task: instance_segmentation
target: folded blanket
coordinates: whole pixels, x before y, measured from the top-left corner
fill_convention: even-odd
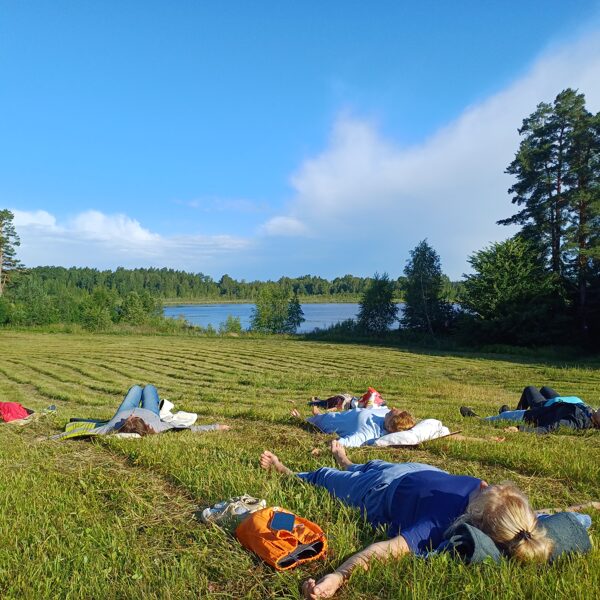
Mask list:
[[[8,423],[9,422],[21,419],[25,419],[29,416],[29,412],[19,403],[15,402],[0,402],[0,420]]]

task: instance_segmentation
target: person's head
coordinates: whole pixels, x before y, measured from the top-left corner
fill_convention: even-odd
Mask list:
[[[410,429],[416,425],[416,422],[414,418],[409,412],[398,409],[391,409],[386,415],[384,421],[384,426],[385,430],[391,433]]]
[[[600,409],[599,409],[595,411],[592,411],[591,416],[591,420],[594,428],[600,428]]]
[[[510,482],[483,488],[469,503],[465,516],[467,521],[487,534],[500,547],[509,555],[520,561],[547,561],[552,551],[553,543],[546,535],[545,531],[538,523],[537,517],[531,508],[525,494]]]
[[[139,417],[132,415],[130,415],[119,429],[119,433],[135,433],[141,436],[155,434],[156,432],[154,429],[144,422],[144,420]]]

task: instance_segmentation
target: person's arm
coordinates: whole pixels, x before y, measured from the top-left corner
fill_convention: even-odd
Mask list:
[[[583,504],[570,506],[565,508],[549,508],[537,510],[534,512],[537,514],[551,514],[559,512],[582,512],[583,510],[591,508],[595,510],[600,510],[600,501],[591,501]]]
[[[190,430],[195,433],[200,433],[214,431],[226,431],[231,429],[231,427],[227,425],[215,424],[210,425],[190,426]]]
[[[365,432],[360,431],[353,434],[344,437],[340,437],[338,441],[343,446],[352,448],[353,447],[359,447],[366,444],[373,439],[366,435]]]
[[[349,558],[333,572],[323,577],[317,583],[313,578],[304,582],[302,589],[305,598],[312,600],[332,597],[349,577],[351,573],[358,565],[367,570],[372,559],[383,560],[400,557],[410,552],[408,544],[402,536],[398,536],[392,539],[372,544]]]

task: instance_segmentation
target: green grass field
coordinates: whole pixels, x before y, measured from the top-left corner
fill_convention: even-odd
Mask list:
[[[334,464],[327,452],[328,436],[314,434],[293,423],[288,416],[293,400],[302,412],[310,396],[349,391],[361,394],[370,384],[378,389],[392,406],[406,407],[418,418],[435,417],[467,435],[482,437],[500,433],[474,419],[462,420],[457,408],[467,403],[481,413],[495,413],[501,404],[515,405],[524,384],[550,384],[565,395],[579,395],[596,407],[600,402],[600,363],[558,364],[506,356],[429,353],[384,348],[275,339],[76,335],[0,332],[0,401],[16,401],[36,410],[56,403],[58,412],[24,426],[0,424],[0,598],[299,598],[301,580],[328,572],[361,547],[378,538],[354,511],[343,506],[323,491],[258,469],[257,457],[264,448],[273,449],[294,470]],[[600,498],[600,432],[543,436],[506,434],[506,443],[435,441],[418,450],[351,449],[349,457],[359,463],[374,458],[428,462],[453,472],[481,477],[490,482],[513,480],[529,494],[534,507],[564,506]],[[595,550],[589,555],[563,559],[551,566],[484,565],[469,568],[444,555],[427,561],[411,558],[355,573],[339,598],[595,598],[600,588],[599,512],[592,512]],[[241,492],[259,496],[322,524],[331,544],[327,560],[280,575],[258,561],[221,530],[197,523],[193,510]],[[234,427],[230,432],[195,435],[189,432],[140,439],[48,442],[42,438],[61,429],[71,416],[109,418],[132,383],[152,383],[179,408],[200,413],[200,423],[223,422]],[[310,455],[314,447],[322,448],[321,456]]]

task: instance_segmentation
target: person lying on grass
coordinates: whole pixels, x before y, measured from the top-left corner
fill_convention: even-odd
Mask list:
[[[352,464],[339,441],[332,441],[331,451],[340,469],[324,467],[312,472],[296,473],[298,477],[313,485],[325,487],[332,495],[350,506],[357,507],[373,527],[386,526],[389,540],[372,544],[349,558],[332,573],[319,580],[309,579],[303,585],[304,596],[312,600],[332,597],[357,565],[367,569],[373,559],[399,558],[410,553],[424,555],[440,545],[449,526],[459,518],[483,531],[509,556],[521,561],[547,561],[554,547],[522,492],[512,484],[489,485],[476,477],[452,475],[433,466],[419,463],[390,463],[379,460],[372,460],[365,464]],[[287,475],[293,474],[274,453],[265,450],[260,457],[260,467]]]
[[[81,423],[80,428],[75,426],[61,434],[56,435],[51,439],[61,439],[86,435],[105,435],[117,433],[132,433],[142,436],[166,432],[166,431],[188,429],[194,432],[223,431],[229,430],[230,426],[218,424],[186,427],[161,420],[159,410],[160,400],[156,387],[152,385],[147,385],[143,388],[135,384],[130,389],[114,415],[108,422],[80,419],[73,420]]]
[[[381,396],[379,392],[370,386],[367,392],[360,397],[355,397],[348,393],[335,395],[324,399],[317,397],[313,397],[308,403],[309,406],[321,408],[330,411],[341,411],[356,408],[378,408],[386,406],[386,402]]]
[[[305,420],[325,433],[337,433],[340,437],[339,442],[342,446],[353,447],[372,444],[375,440],[390,433],[408,430],[415,426],[416,422],[413,416],[409,412],[398,409],[381,408],[367,409],[356,408],[340,412],[334,412],[320,413],[318,407],[312,406],[312,416]],[[298,409],[294,409],[290,412],[292,417],[302,419]]]
[[[377,440],[396,432],[408,431],[414,428],[416,424],[414,417],[406,411],[385,408],[373,409],[352,409],[339,413],[329,413],[321,414],[314,405],[312,409],[313,416],[305,420],[312,424],[325,433],[337,433],[340,437],[338,441],[342,446],[349,447],[369,446],[381,444]],[[463,436],[456,433],[451,435],[442,436],[454,441],[486,441],[501,442],[505,441],[505,437],[491,437],[487,439]],[[298,409],[293,409],[290,414],[293,418],[302,419]],[[437,435],[430,439],[436,439]]]
[[[501,408],[499,414],[484,418],[487,421],[517,421],[523,425],[507,427],[506,431],[523,431],[541,434],[549,433],[561,427],[566,427],[572,429],[581,429],[600,428],[600,410],[595,410],[585,404],[580,398],[573,396],[562,396],[547,385],[538,390],[532,386],[527,386],[523,391],[516,410],[511,410],[506,404]],[[469,407],[463,405],[460,409],[461,415],[467,417],[475,417],[479,416]]]

